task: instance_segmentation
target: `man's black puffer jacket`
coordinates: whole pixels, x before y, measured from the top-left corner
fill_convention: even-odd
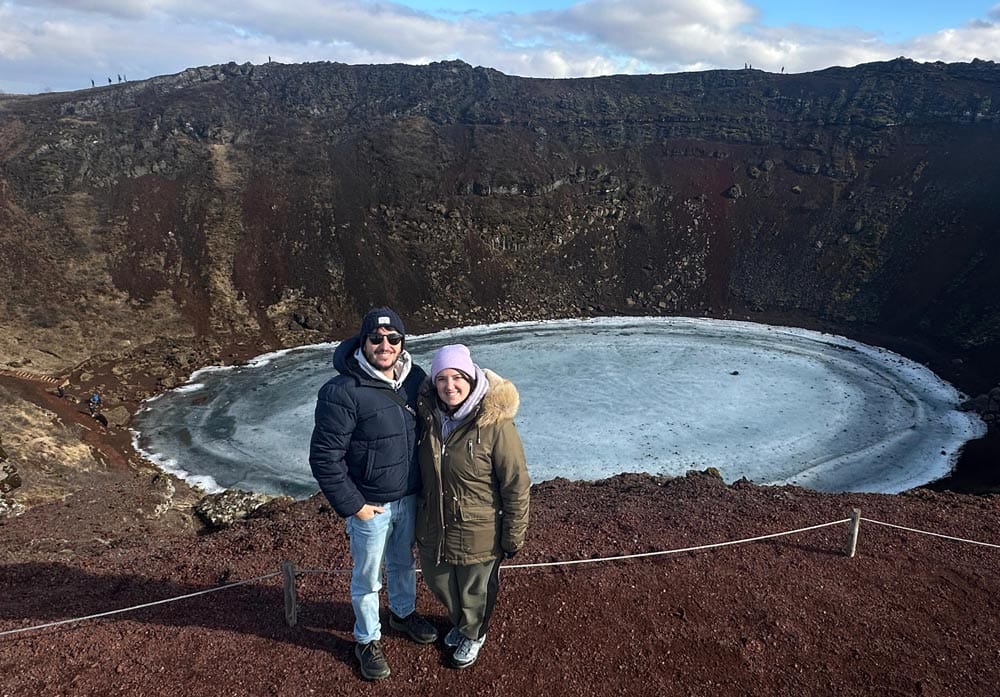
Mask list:
[[[414,364],[397,394],[406,401],[406,406],[393,396],[393,389],[388,383],[376,380],[362,370],[354,355],[360,344],[361,336],[341,342],[335,351],[333,362],[339,374],[325,383],[319,392],[315,413],[315,424],[310,445],[310,465],[323,493],[339,515],[346,518],[356,513],[366,503],[381,504],[419,492],[421,485],[419,468],[416,461],[417,421],[415,409],[417,394],[427,373]]]

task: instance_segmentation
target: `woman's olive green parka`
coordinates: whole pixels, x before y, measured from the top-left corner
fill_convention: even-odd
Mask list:
[[[417,448],[423,483],[417,509],[416,536],[422,558],[460,566],[486,562],[517,551],[523,546],[528,519],[530,482],[522,443],[513,421],[519,405],[519,395],[514,384],[489,370],[483,370],[490,387],[475,412],[451,432],[444,443],[433,382],[425,380],[418,399],[418,413],[424,428]]]

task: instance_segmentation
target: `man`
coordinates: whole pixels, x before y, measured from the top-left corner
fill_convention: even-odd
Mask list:
[[[322,491],[337,513],[346,519],[352,559],[351,598],[355,616],[355,652],[362,676],[370,681],[389,677],[390,668],[382,650],[379,605],[382,564],[385,560],[391,626],[420,644],[436,641],[437,630],[415,612],[416,574],[413,550],[416,497],[421,485],[416,457],[417,423],[415,408],[418,390],[426,375],[405,350],[405,329],[401,318],[392,310],[381,306],[366,313],[358,335],[339,344],[332,358],[338,373],[320,389],[315,414],[315,425],[310,445],[310,465]]]

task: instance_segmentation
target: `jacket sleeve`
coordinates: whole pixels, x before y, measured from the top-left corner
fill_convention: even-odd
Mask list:
[[[311,470],[323,493],[339,516],[346,518],[357,513],[366,502],[350,476],[346,456],[357,421],[357,406],[348,391],[334,383],[326,383],[319,392],[315,413],[315,424],[311,439],[309,459]]]
[[[526,461],[521,440],[513,421],[506,421],[501,426],[493,452],[493,467],[498,483],[503,506],[501,545],[505,552],[516,552],[523,546],[529,515],[530,479],[527,470]]]

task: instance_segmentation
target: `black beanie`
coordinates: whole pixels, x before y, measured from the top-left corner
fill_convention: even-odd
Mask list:
[[[379,327],[384,327],[393,329],[405,337],[405,327],[399,315],[393,310],[387,307],[379,307],[369,311],[363,318],[359,335],[362,339],[372,333]]]

